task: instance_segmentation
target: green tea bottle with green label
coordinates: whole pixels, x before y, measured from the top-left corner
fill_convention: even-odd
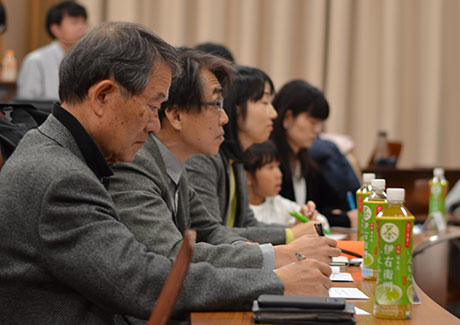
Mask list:
[[[429,184],[430,188],[429,207],[429,211],[428,215],[431,216],[437,212],[441,213],[443,217],[445,222],[447,223],[446,215],[445,210],[445,198],[447,194],[448,186],[448,182],[444,176],[444,168],[434,168],[433,172],[435,176],[430,180]]]
[[[363,220],[364,242],[364,258],[362,266],[362,277],[367,280],[375,280],[377,275],[377,271],[378,241],[376,225],[376,215],[381,212],[387,203],[387,199],[385,191],[385,179],[375,179],[371,181],[372,191],[369,196],[366,197],[363,202]]]
[[[404,189],[398,188],[388,188],[387,193],[388,203],[381,212],[377,215],[377,224],[379,240],[378,257],[378,269],[377,284],[375,293],[374,310],[374,315],[379,318],[402,319],[408,319],[411,315],[411,306],[413,302],[412,259],[412,233],[414,222],[414,218],[404,205],[404,199],[405,193]]]
[[[356,192],[356,204],[358,211],[358,223],[357,236],[357,240],[364,240],[363,225],[363,200],[368,196],[369,196],[372,190],[371,183],[372,180],[376,178],[374,173],[363,173],[363,184]]]

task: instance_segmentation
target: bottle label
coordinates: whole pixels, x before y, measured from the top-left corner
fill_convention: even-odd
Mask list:
[[[413,303],[412,263],[412,232],[414,221],[413,217],[384,217],[377,217],[377,224],[379,240],[378,257],[378,268],[377,285],[375,293],[375,303],[378,305],[408,305]]]
[[[364,241],[364,254],[363,267],[376,270],[378,265],[377,261],[378,251],[378,245],[376,221],[376,215],[381,212],[387,203],[380,201],[367,201],[363,203],[363,219]]]
[[[370,192],[366,192],[364,193],[356,193],[356,197],[358,210],[358,220],[357,239],[363,242],[364,238],[364,230],[363,209],[363,203],[364,199],[370,195]]]
[[[448,186],[447,182],[430,181],[430,186],[429,209],[429,215],[439,212],[446,218],[445,209],[445,199],[447,192]]]

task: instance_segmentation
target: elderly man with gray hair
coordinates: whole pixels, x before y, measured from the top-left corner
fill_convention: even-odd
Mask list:
[[[112,172],[109,164],[124,161],[131,161],[147,139],[148,133],[159,131],[158,108],[167,98],[172,77],[176,76],[180,69],[176,50],[146,28],[138,24],[117,22],[100,25],[87,34],[65,57],[60,68],[60,97],[63,105],[55,105],[49,118],[37,129],[27,133],[0,173],[0,257],[0,324],[112,324],[115,314],[124,314],[147,320],[172,265],[172,260],[148,251],[120,221],[107,189]],[[206,263],[192,264],[176,306],[175,315],[198,310],[249,309],[252,300],[262,293],[283,294],[283,290],[301,294],[303,274],[308,261],[288,264],[278,272],[250,269],[216,268]]]

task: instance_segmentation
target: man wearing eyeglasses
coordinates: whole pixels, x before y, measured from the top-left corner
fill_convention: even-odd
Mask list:
[[[316,288],[310,291],[305,290],[305,286],[323,283],[327,276],[320,270],[325,264],[315,261],[313,266],[297,265],[308,279],[298,279],[282,265],[297,261],[295,253],[300,252],[309,257],[313,250],[328,249],[326,244],[319,243],[316,237],[305,237],[290,244],[274,247],[270,245],[246,245],[247,239],[241,237],[209,214],[195,192],[188,184],[183,165],[190,156],[197,153],[215,155],[224,139],[223,125],[228,122],[228,117],[222,107],[223,94],[234,72],[231,64],[220,58],[188,49],[181,49],[183,74],[172,82],[168,101],[163,104],[160,112],[161,130],[150,136],[143,148],[139,150],[133,162],[129,163],[121,163],[114,166],[114,175],[111,180],[110,192],[119,213],[120,219],[150,251],[170,257],[175,257],[182,241],[182,233],[189,228],[197,229],[197,244],[194,249],[193,262],[205,261],[217,267],[264,268],[266,272],[281,267],[276,271],[285,287],[285,293],[296,294],[327,295],[327,291]],[[323,262],[329,262],[329,255],[325,254]],[[221,299],[225,301],[228,292],[224,292]],[[253,284],[248,282],[247,287],[252,288]]]
[[[190,155],[198,153],[215,155],[224,139],[223,125],[229,121],[223,107],[223,86],[228,85],[234,73],[233,67],[223,59],[189,49],[180,50],[184,71],[181,77],[173,81],[170,89],[169,100],[163,104],[159,114],[162,126],[160,131],[149,135],[149,139],[132,163],[114,165],[115,176],[111,180],[110,192],[119,211],[121,220],[133,231],[138,239],[156,252],[169,257],[175,257],[181,244],[183,232],[189,228],[197,229],[197,244],[194,250],[194,261],[206,261],[221,267],[264,267],[262,249],[254,245],[217,245],[248,241],[226,227],[205,217],[207,212],[185,178],[183,165]],[[273,259],[265,258],[265,267],[273,268]],[[196,216],[197,222],[192,223],[191,215]]]

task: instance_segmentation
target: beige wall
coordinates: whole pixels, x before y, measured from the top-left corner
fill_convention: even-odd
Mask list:
[[[27,45],[28,23],[28,15],[27,0],[2,0],[7,12],[7,17],[8,29],[6,33],[3,37],[3,51],[7,49],[13,49],[19,62],[21,62],[23,57],[28,53]]]
[[[460,151],[456,147],[460,134],[460,109],[460,97],[458,89],[460,74],[460,36],[460,0],[259,0],[79,0],[88,8],[90,25],[109,20],[127,20],[145,24],[173,45],[193,45],[203,41],[213,41],[226,44],[233,52],[238,63],[256,66],[266,71],[273,79],[277,88],[290,79],[303,78],[316,85],[324,91],[331,105],[331,114],[325,127],[328,132],[350,134],[356,143],[356,152],[362,167],[367,163],[379,129],[387,130],[390,138],[404,143],[400,162],[402,166],[429,166],[460,167]],[[19,59],[24,55],[27,24],[23,19],[27,0],[4,0],[14,19],[10,19],[10,28],[5,39],[5,46],[15,49]]]

